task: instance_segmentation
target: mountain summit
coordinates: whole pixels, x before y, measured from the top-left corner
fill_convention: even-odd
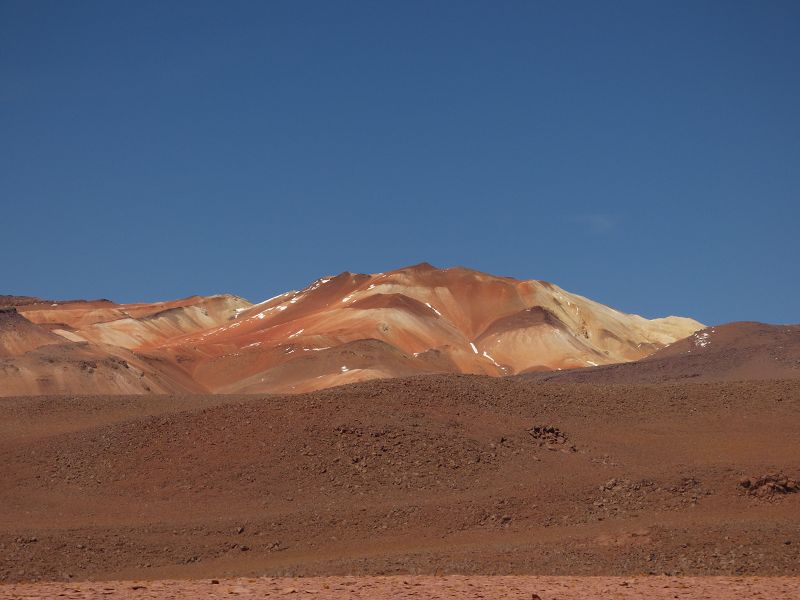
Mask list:
[[[439,269],[424,263],[374,275],[345,273],[316,280],[303,290],[290,291],[256,304],[234,296],[192,297],[177,301],[148,304],[117,304],[107,301],[57,303],[26,300],[0,324],[0,394],[85,393],[169,393],[187,391],[229,393],[300,392],[369,379],[438,372],[485,374],[495,376],[602,365],[641,359],[704,327],[689,318],[671,317],[650,320],[625,313],[568,292],[548,282],[500,277],[464,268]]]

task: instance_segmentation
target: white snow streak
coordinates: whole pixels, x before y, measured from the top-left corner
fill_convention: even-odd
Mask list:
[[[430,304],[431,303],[425,302],[426,306],[432,310],[434,312],[440,317],[443,315],[434,307]]]
[[[313,283],[308,289],[311,291],[315,290],[318,288],[322,285],[330,281],[332,279],[328,278],[321,278]]]
[[[485,351],[483,351],[482,355],[488,359],[496,366],[499,368],[504,370],[504,367],[503,367],[490,355]]]
[[[705,347],[710,344],[709,333],[707,332],[700,333],[694,333],[694,340],[695,346],[701,347]]]
[[[278,295],[274,296],[255,305],[253,306],[257,306],[262,305],[282,297],[292,294],[297,293],[295,292],[297,291],[291,290]]]

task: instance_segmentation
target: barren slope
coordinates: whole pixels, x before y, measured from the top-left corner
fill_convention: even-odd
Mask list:
[[[6,297],[7,302],[16,301],[17,307],[0,308],[0,396],[60,393],[129,394],[205,392],[206,388],[196,382],[175,358],[160,351],[159,346],[177,336],[215,326],[232,318],[237,308],[249,306],[249,302],[230,296],[213,296],[208,298],[196,297],[165,303],[119,305],[107,300],[90,301],[48,302],[28,298]]]
[[[800,325],[773,325],[751,322],[738,322],[703,329],[637,362],[612,365],[578,371],[568,371],[538,375],[541,379],[566,382],[621,383],[652,383],[690,379],[702,381],[723,381],[792,378],[800,378]]]
[[[126,353],[148,358],[147,374],[171,380],[172,387],[189,391],[206,390],[217,393],[301,392],[370,379],[438,372],[486,374],[496,376],[535,371],[585,367],[640,359],[703,327],[694,320],[675,317],[650,320],[620,312],[541,281],[521,281],[461,268],[439,269],[424,264],[375,275],[344,274],[319,279],[302,291],[291,291],[255,305],[235,296],[193,297],[166,303],[120,305],[107,301],[52,303],[41,301],[16,306],[19,314],[43,331],[62,337],[64,343],[88,342],[81,352],[93,352],[97,360]],[[0,393],[85,392],[114,393],[113,383],[98,388],[75,378],[55,378],[47,365],[17,352],[8,359],[25,375]],[[47,378],[63,387],[41,387],[36,378]],[[44,342],[17,343],[20,350],[35,349]],[[119,394],[136,391],[127,384],[119,386]],[[152,390],[166,391],[163,385],[145,385]]]
[[[544,574],[800,574],[800,487],[789,480],[800,477],[800,380],[624,386],[564,385],[465,375],[434,376],[357,383],[309,394],[267,397],[75,397],[7,398],[0,405],[0,579],[224,577],[236,575],[385,574],[395,573]]]
[[[0,359],[11,356],[19,355],[42,346],[63,343],[63,338],[51,333],[48,329],[37,326],[23,317],[12,307],[0,307]]]

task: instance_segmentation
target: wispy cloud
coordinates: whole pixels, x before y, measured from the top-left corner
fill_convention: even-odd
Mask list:
[[[607,234],[613,231],[617,225],[617,221],[613,216],[602,214],[580,214],[573,215],[568,219],[574,223],[582,226],[592,233],[599,234]]]

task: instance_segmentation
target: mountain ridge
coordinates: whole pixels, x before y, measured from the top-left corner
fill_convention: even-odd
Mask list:
[[[32,302],[16,305],[16,313],[49,335],[38,348],[39,367],[23,354],[7,352],[0,367],[0,382],[15,381],[14,363],[26,362],[30,378],[4,387],[27,393],[92,393],[91,383],[53,378],[63,358],[83,343],[82,351],[102,357],[121,354],[155,382],[163,380],[162,365],[167,365],[171,381],[187,379],[193,389],[219,393],[303,392],[368,379],[440,372],[469,373],[502,376],[534,371],[567,369],[638,360],[704,327],[692,319],[674,316],[651,319],[624,313],[563,289],[551,282],[501,277],[462,267],[439,269],[425,262],[378,274],[341,273],[316,279],[303,289],[288,291],[255,304],[235,295],[190,296],[179,300],[149,303],[119,304],[108,301]],[[101,385],[102,393],[113,393],[113,386]],[[173,392],[170,386],[156,385],[161,391]],[[46,357],[50,349],[56,358]]]

